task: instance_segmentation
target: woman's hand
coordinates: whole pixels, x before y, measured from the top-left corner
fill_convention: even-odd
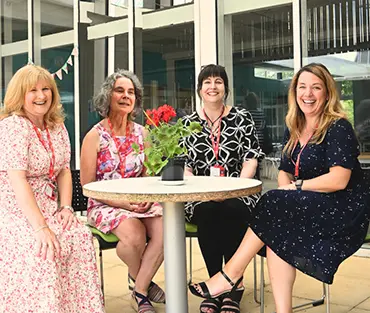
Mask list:
[[[296,187],[293,181],[292,183],[283,185],[278,187],[278,189],[285,190],[296,190]]]
[[[56,216],[58,222],[63,224],[62,225],[63,229],[71,230],[70,229],[73,224],[76,227],[80,222],[76,216],[67,208],[65,208],[58,212]]]
[[[151,202],[142,202],[138,203],[130,203],[132,208],[132,211],[138,213],[144,213],[148,211],[151,207],[153,203]]]
[[[34,236],[36,240],[36,255],[44,260],[49,259],[47,260],[54,261],[56,257],[60,257],[61,251],[60,244],[57,238],[50,228],[46,227],[39,230],[34,233]]]

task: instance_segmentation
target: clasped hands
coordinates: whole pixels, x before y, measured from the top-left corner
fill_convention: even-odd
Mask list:
[[[36,255],[44,260],[54,261],[56,257],[60,257],[61,250],[59,241],[53,231],[46,225],[41,227],[35,231],[34,235],[36,240]],[[63,230],[70,230],[72,225],[76,226],[81,223],[75,215],[68,209],[64,209],[56,213],[56,218],[58,223],[62,224]]]
[[[130,211],[137,213],[144,213],[148,211],[151,207],[152,206],[152,202],[130,202],[127,209]]]

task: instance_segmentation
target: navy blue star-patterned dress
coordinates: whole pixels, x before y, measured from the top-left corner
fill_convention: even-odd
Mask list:
[[[346,119],[339,119],[330,126],[322,143],[318,144],[308,144],[301,154],[299,166],[299,178],[304,180],[314,178],[329,172],[330,167],[339,166],[352,170],[350,181],[344,190],[328,193],[310,191],[284,190],[272,190],[263,195],[256,207],[254,219],[250,226],[259,238],[281,258],[299,270],[325,283],[332,283],[334,275],[340,263],[358,250],[363,242],[367,232],[370,200],[369,180],[365,171],[361,169],[358,159],[359,151],[358,142],[351,125]],[[299,143],[290,157],[283,155],[279,169],[294,175],[294,165],[291,159],[295,162],[301,149]],[[290,138],[287,130],[284,143]]]

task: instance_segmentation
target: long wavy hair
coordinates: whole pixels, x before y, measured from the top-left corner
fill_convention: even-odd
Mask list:
[[[26,113],[23,108],[25,100],[26,93],[36,86],[39,81],[45,81],[52,92],[52,100],[50,108],[43,118],[49,128],[53,129],[56,125],[64,122],[65,116],[62,105],[60,101],[60,96],[54,79],[46,69],[36,65],[26,65],[18,70],[11,79],[8,85],[4,100],[4,107],[0,112],[0,120],[1,120],[13,114],[26,117]]]
[[[141,108],[142,104],[143,88],[138,78],[135,74],[130,71],[126,70],[118,69],[116,72],[108,76],[103,83],[97,95],[93,98],[95,110],[104,118],[108,117],[110,110],[111,101],[111,97],[116,81],[120,78],[128,78],[133,83],[135,95],[135,104],[134,109],[128,116],[129,119],[133,120],[138,112]]]
[[[310,141],[311,143],[320,144],[323,140],[330,125],[335,121],[341,118],[347,118],[340,102],[340,97],[337,90],[335,81],[329,71],[324,65],[317,63],[312,63],[303,67],[296,73],[291,82],[288,95],[288,112],[286,116],[286,124],[290,133],[290,138],[283,150],[283,153],[290,154],[296,142],[299,138],[303,131],[305,126],[305,117],[297,102],[297,86],[300,75],[304,72],[308,72],[313,74],[322,80],[325,88],[328,100],[323,107],[316,126],[314,134]]]

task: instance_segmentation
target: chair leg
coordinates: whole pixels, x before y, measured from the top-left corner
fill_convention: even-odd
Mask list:
[[[100,269],[101,286],[102,293],[103,295],[103,300],[105,304],[104,284],[104,280],[103,267],[103,256],[101,248],[99,246],[99,253]]]
[[[257,257],[256,255],[253,259],[254,273],[253,271],[254,281],[254,301],[259,304],[260,304],[260,300],[258,299],[257,288]]]
[[[326,298],[326,313],[330,313],[330,297],[329,284],[325,284],[324,282],[324,290],[326,291],[324,291]]]
[[[295,306],[292,308],[293,310],[298,309],[300,309],[307,306],[311,306],[315,307],[324,304],[324,303],[326,299],[326,313],[330,313],[330,302],[329,285],[324,283],[323,284],[323,293],[321,298],[299,305]],[[260,313],[264,313],[264,288],[265,284],[264,279],[264,259],[261,255],[260,284],[260,299],[258,302],[257,298],[257,294],[256,287],[257,286],[256,279],[256,258],[254,258],[254,263],[255,279],[254,283],[255,301],[260,304]]]
[[[264,272],[264,257],[260,256],[260,292],[260,313],[264,313],[264,289],[265,285]]]
[[[189,240],[189,263],[190,261],[189,268],[189,273],[190,271],[188,283],[189,286],[192,282],[192,237],[190,237]]]

